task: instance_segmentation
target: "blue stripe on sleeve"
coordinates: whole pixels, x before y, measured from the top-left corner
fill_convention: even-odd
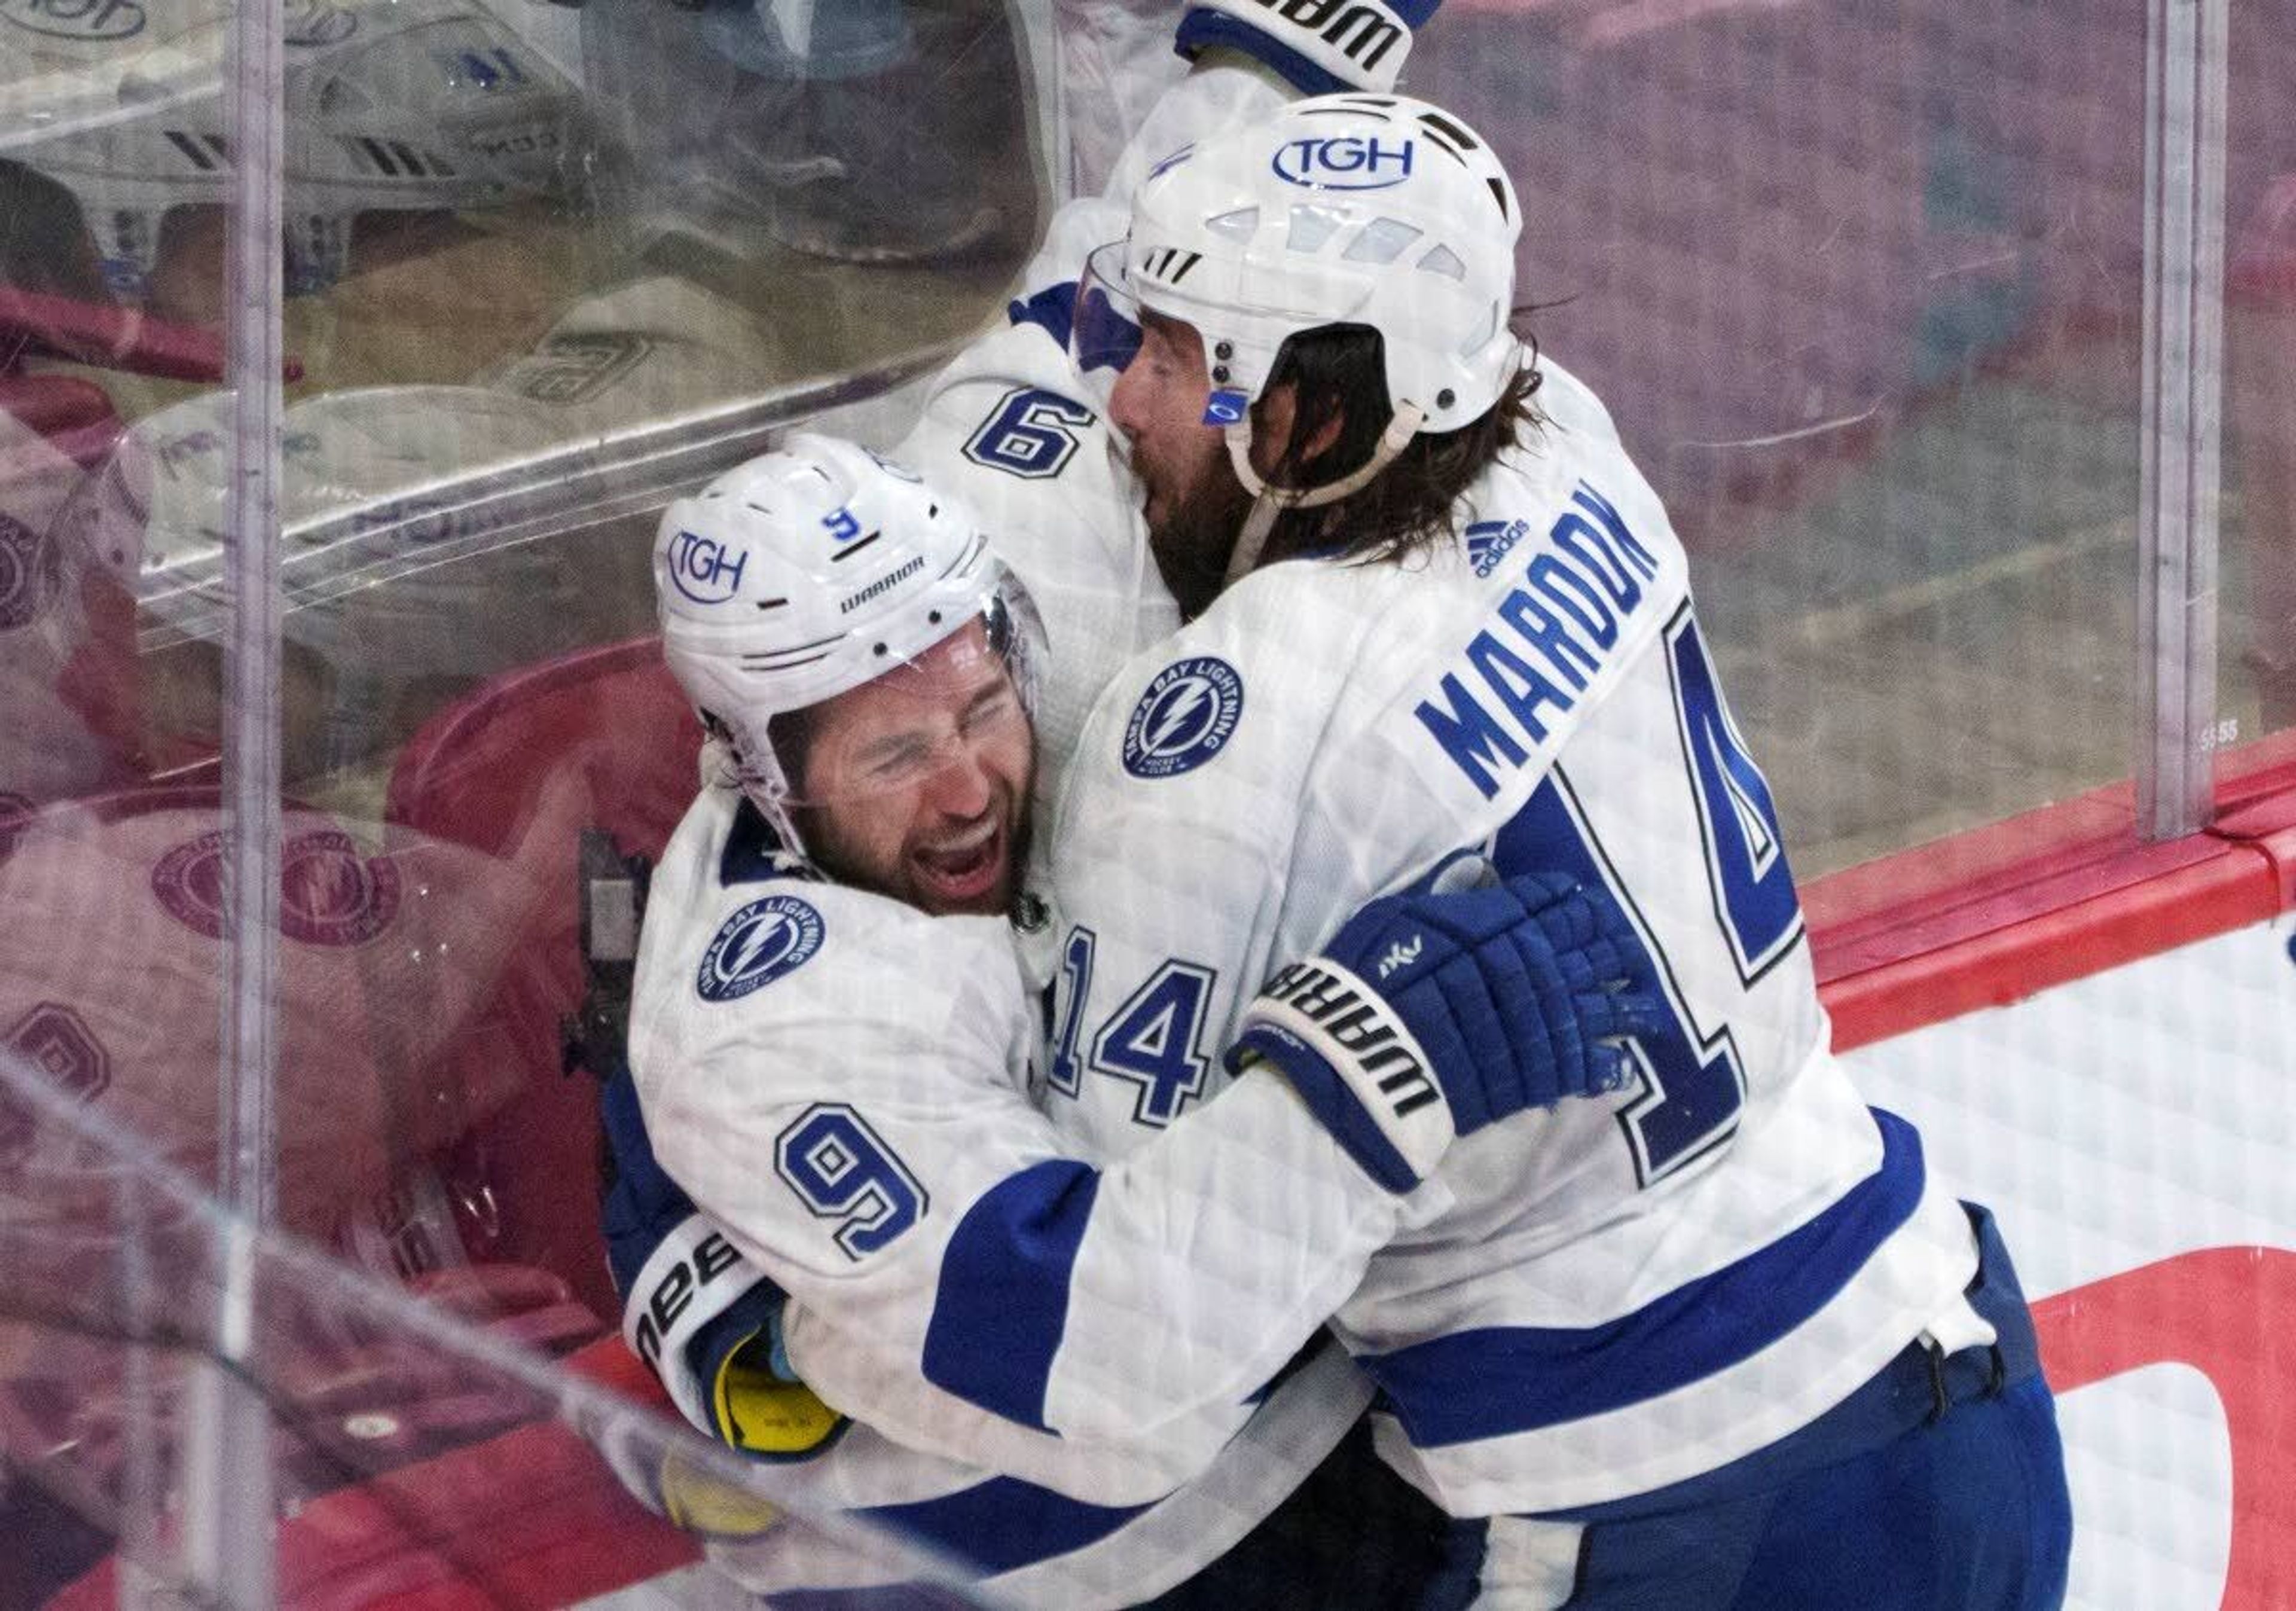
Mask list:
[[[1099,1172],[1073,1160],[1046,1160],[1003,1180],[968,1208],[944,1253],[939,1287],[922,1351],[922,1374],[933,1384],[988,1410],[1026,1426],[1047,1430],[1043,1418],[1050,1369],[1063,1335],[1072,1270],[1101,1183]]]
[[[1490,1327],[1457,1332],[1382,1355],[1359,1355],[1357,1362],[1385,1392],[1414,1446],[1431,1448],[1554,1426],[1656,1397],[1750,1357],[1816,1314],[1909,1217],[1923,1193],[1924,1171],[1918,1136],[1906,1122],[1878,1109],[1873,1112],[1885,1143],[1882,1165],[1810,1222],[1737,1262],[1662,1295],[1635,1313],[1587,1328]]]
[[[625,1066],[616,1069],[603,1083],[600,1095],[601,1124],[613,1154],[613,1180],[601,1200],[601,1221],[614,1287],[626,1302],[644,1266],[667,1237],[696,1212],[691,1200],[658,1163],[644,1119],[633,1077]]]
[[[1147,1509],[1148,1506],[1105,1507],[1076,1500],[1013,1478],[999,1476],[932,1500],[863,1508],[857,1515],[972,1565],[986,1574],[1000,1573],[1060,1556],[1101,1540]]]

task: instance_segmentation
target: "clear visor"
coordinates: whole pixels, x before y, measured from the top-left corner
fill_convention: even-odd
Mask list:
[[[1115,240],[1092,251],[1078,283],[1070,328],[1070,350],[1075,370],[1094,405],[1106,415],[1117,377],[1128,366],[1142,343],[1140,303],[1128,284],[1128,242]]]
[[[1026,794],[1033,757],[1033,719],[1045,639],[1037,611],[1016,579],[1006,573],[953,632],[908,659],[891,662],[881,675],[817,704],[775,718],[769,729],[791,807],[822,807],[914,789],[955,767],[970,767],[1012,784]]]

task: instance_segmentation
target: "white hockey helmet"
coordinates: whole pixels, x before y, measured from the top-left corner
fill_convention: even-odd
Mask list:
[[[1525,358],[1509,322],[1521,213],[1512,183],[1485,142],[1456,118],[1427,103],[1395,95],[1345,93],[1299,100],[1262,122],[1210,138],[1166,158],[1136,191],[1122,281],[1140,307],[1193,325],[1201,335],[1213,390],[1205,423],[1223,425],[1236,475],[1259,500],[1231,560],[1231,578],[1250,568],[1279,508],[1328,504],[1367,483],[1416,433],[1449,432],[1470,423],[1497,402]],[[1378,333],[1391,415],[1372,458],[1348,475],[1318,488],[1267,486],[1250,464],[1250,412],[1290,337],[1331,325],[1364,325]]]
[[[653,551],[653,569],[665,659],[688,696],[732,744],[735,779],[794,852],[807,853],[788,808],[810,803],[790,761],[775,745],[772,722],[883,677],[918,673],[917,660],[978,621],[982,646],[1010,668],[1024,714],[1033,715],[1044,630],[1024,588],[996,558],[971,512],[903,466],[843,440],[801,432],[776,450],[742,464],[665,510]]]
[[[1420,411],[1419,431],[1447,432],[1472,422],[1496,401],[1521,363],[1521,349],[1508,325],[1521,217],[1513,185],[1484,141],[1453,116],[1423,102],[1389,95],[1343,94],[1302,99],[1251,127],[1209,139],[1167,160],[1137,190],[1129,242],[1128,284],[1144,307],[1192,325],[1202,334],[1215,388],[1256,399],[1286,339],[1329,325],[1365,325],[1380,333],[1390,404]]]

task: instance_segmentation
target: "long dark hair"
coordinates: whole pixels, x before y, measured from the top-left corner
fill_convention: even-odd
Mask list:
[[[1485,467],[1544,423],[1533,399],[1541,382],[1535,340],[1522,334],[1529,358],[1492,407],[1469,423],[1448,432],[1420,434],[1364,488],[1328,506],[1289,509],[1278,516],[1262,554],[1262,563],[1304,554],[1332,552],[1365,563],[1395,562],[1450,538],[1457,500]],[[1294,426],[1270,478],[1280,486],[1314,486],[1337,480],[1369,459],[1391,414],[1380,333],[1369,325],[1335,325],[1292,337],[1278,358],[1267,385],[1291,384],[1294,390]],[[1335,418],[1338,436],[1322,451],[1305,455],[1301,447]]]

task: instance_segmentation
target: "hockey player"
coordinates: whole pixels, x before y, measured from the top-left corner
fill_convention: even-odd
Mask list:
[[[1435,108],[1389,96],[1316,98],[1172,157],[1141,185],[1108,295],[1136,294],[1141,346],[1116,384],[1109,416],[1128,440],[1160,570],[1193,622],[1109,686],[1082,732],[1051,840],[1061,961],[1050,1084],[1071,1129],[1118,1154],[1214,1095],[1210,1048],[1283,1045],[1258,984],[1283,958],[1309,952],[1349,909],[1470,848],[1507,869],[1562,866],[1616,893],[1666,989],[1671,1027],[1636,1043],[1637,1077],[1616,1097],[1524,1116],[1461,1142],[1436,1171],[1456,1204],[1375,1255],[1332,1326],[1380,1388],[1379,1446],[1394,1467],[1458,1520],[1452,1603],[1568,1607],[2054,1606],[2063,1594],[2070,1520],[2061,1450],[2024,1304],[1997,1231],[1930,1179],[1912,1127],[1862,1105],[1833,1054],[1771,793],[1725,706],[1669,522],[1594,396],[1509,333],[1520,206],[1506,176],[1473,133]],[[1202,981],[1150,1044],[1136,1033],[1143,990],[1175,976]],[[1067,1344],[1058,1335],[1010,1367],[1024,1381]]]
[[[1199,621],[1111,688],[1084,730],[1053,838],[1059,986],[1049,1070],[1056,1122],[1118,1154],[1216,1092],[1210,1048],[1254,1038],[1247,990],[1373,893],[1406,885],[1459,847],[1488,847],[1504,868],[1558,859],[1617,890],[1666,985],[1674,1028],[1649,1044],[1629,1095],[1496,1127],[1456,1148],[1437,1172],[1459,1204],[1375,1257],[1336,1326],[1386,1392],[1382,1443],[1395,1465],[1459,1519],[1456,1599],[1572,1607],[1880,1604],[2045,1606],[2062,1597],[2070,1518],[2053,1411],[2009,1262],[1988,1219],[1966,1215],[1929,1180],[1910,1128],[1863,1108],[1833,1056],[1768,788],[1727,714],[1690,604],[1680,545],[1595,398],[1507,333],[1518,216],[1512,187],[1472,133],[1432,109],[1370,99],[1306,104],[1243,136],[1211,134],[1146,180],[1116,273],[1022,300],[1020,317],[1066,336],[1114,288],[1137,292],[1144,338],[1112,401],[1154,530],[1157,569]],[[1005,390],[976,419],[970,461],[1055,489],[1103,474],[1082,372]],[[1080,1309],[1010,1361],[1023,1386],[1089,1337]],[[956,419],[964,368],[932,405]]]
[[[755,1447],[765,1405],[795,1453],[834,1430],[834,1417],[743,1378],[782,1369],[899,1442],[1111,1506],[1141,1507],[1210,1467],[1228,1515],[1128,1577],[1127,1599],[1155,1572],[1183,1576],[1275,1504],[1360,1408],[1327,1363],[1279,1385],[1267,1412],[1305,1459],[1275,1460],[1250,1404],[1359,1275],[1364,1258],[1431,1205],[1407,1195],[1453,1138],[1530,1105],[1597,1089],[1625,1065],[1615,1040],[1648,1022],[1649,997],[1605,990],[1608,908],[1539,881],[1375,905],[1342,930],[1275,1011],[1291,1026],[1275,1075],[1246,1077],[1229,1103],[1106,1171],[1072,1155],[1030,1099],[1042,1022],[1022,982],[1009,926],[1035,753],[1029,712],[1044,666],[1031,606],[955,502],[890,462],[831,439],[800,438],[668,510],[654,557],[668,661],[713,734],[706,786],[653,875],[628,1034],[635,1089],[617,1081],[607,1104],[625,1178],[608,1204],[634,1348],[658,1365],[688,1417]],[[1058,1373],[1014,1379],[1033,1402],[1002,1393],[1015,1341],[1061,1330],[1070,1305],[1110,1323]],[[660,1194],[629,1106],[634,1094],[668,1173],[711,1217],[659,1241],[621,1236]],[[1069,1548],[1073,1506],[1008,1506],[1017,1533]],[[738,1251],[789,1293],[790,1305],[724,1303],[750,1277]],[[1253,1211],[1224,1183],[1262,1176],[1291,1185],[1280,1212]],[[1007,1309],[1057,1266],[1067,1297],[1033,1318]],[[1283,1430],[1305,1416],[1321,1441]],[[1004,1558],[964,1537],[973,1560]]]
[[[1074,505],[1078,545],[1120,550],[1138,489],[1160,575],[1195,622],[1120,674],[1082,727],[1051,840],[1057,990],[1047,1076],[1054,1123],[1118,1155],[1218,1091],[1218,1047],[1255,1041],[1250,991],[1282,958],[1310,952],[1352,908],[1472,847],[1514,868],[1557,859],[1618,892],[1666,986],[1673,1027],[1644,1052],[1630,1094],[1494,1127],[1455,1148],[1437,1172],[1459,1204],[1375,1257],[1335,1326],[1385,1391],[1381,1442],[1394,1465],[1459,1520],[1456,1603],[1605,1606],[2053,1603],[2062,1592],[2069,1519],[2052,1408],[1999,1237],[1931,1184],[1909,1127],[1864,1109],[1833,1057],[1768,789],[1727,714],[1690,605],[1682,550],[1598,401],[1558,366],[1535,364],[1507,330],[1520,218],[1511,184],[1472,132],[1434,110],[1375,97],[1305,103],[1237,135],[1280,94],[1201,66],[1117,172],[1137,201],[1064,210],[1008,329],[945,376],[912,443],[954,442],[976,481],[1024,483],[1036,508]],[[1095,1336],[1085,1304],[1012,1352],[1003,1391],[1020,1399]],[[1092,382],[1124,364],[1109,410],[1127,465],[1111,473]],[[1075,259],[1128,230],[1078,291]],[[1075,368],[1049,363],[1045,333],[1076,345]],[[1129,288],[1136,317],[1103,319]]]

